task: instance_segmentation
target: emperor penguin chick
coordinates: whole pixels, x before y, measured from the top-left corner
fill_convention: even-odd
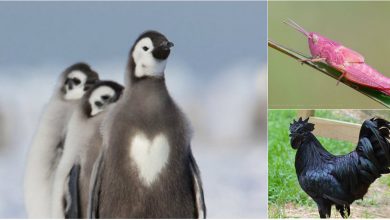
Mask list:
[[[29,218],[50,218],[51,194],[53,176],[63,149],[63,145],[69,119],[75,107],[85,92],[94,84],[99,80],[98,75],[90,66],[84,63],[76,63],[68,68],[61,74],[54,92],[47,105],[41,118],[31,146],[28,153],[24,184],[25,196],[25,201],[27,212]]]
[[[91,88],[84,96],[72,115],[68,126],[68,130],[65,141],[63,154],[60,160],[55,176],[53,188],[52,213],[52,218],[86,218],[88,202],[90,177],[93,165],[100,152],[102,144],[102,138],[100,132],[100,127],[105,115],[106,110],[111,107],[118,100],[122,93],[123,87],[117,83],[110,81],[100,81]]]
[[[165,84],[164,73],[170,49],[173,45],[164,35],[155,31],[148,31],[140,35],[130,51],[126,75],[126,87],[122,98],[107,116],[102,130],[104,147],[101,159],[97,161],[98,170],[91,194],[91,206],[90,213],[92,218],[204,218],[206,212],[200,175],[190,147],[191,132],[186,118],[169,94]]]

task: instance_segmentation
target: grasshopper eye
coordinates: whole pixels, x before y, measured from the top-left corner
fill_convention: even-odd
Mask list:
[[[317,44],[315,43],[317,43],[319,39],[317,35],[313,34],[312,39],[313,43]]]

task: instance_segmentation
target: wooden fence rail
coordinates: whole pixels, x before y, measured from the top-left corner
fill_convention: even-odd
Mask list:
[[[315,125],[315,129],[313,133],[318,136],[323,137],[356,143],[357,142],[361,126],[360,124],[346,122],[335,120],[328,119],[317,117],[315,117],[315,110],[298,110],[298,117],[303,117],[301,118],[305,119],[310,116],[309,122],[314,123]]]

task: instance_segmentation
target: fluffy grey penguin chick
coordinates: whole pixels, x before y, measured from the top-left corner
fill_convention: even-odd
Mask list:
[[[123,87],[117,83],[110,81],[100,81],[91,88],[84,96],[72,115],[68,125],[68,131],[65,139],[64,150],[56,171],[53,188],[52,213],[52,218],[87,218],[88,195],[90,178],[93,165],[100,152],[102,144],[102,138],[100,132],[100,127],[105,115],[105,111],[112,106],[118,100],[122,93]]]
[[[103,153],[95,166],[97,170],[95,175],[90,201],[90,217],[95,218],[204,218],[206,213],[201,180],[199,171],[190,147],[191,131],[186,118],[169,94],[165,84],[164,73],[170,49],[173,45],[164,35],[155,31],[147,31],[139,36],[135,42],[130,52],[126,75],[127,81],[123,96],[108,114],[105,120],[103,130]]]
[[[25,173],[25,182],[24,186],[25,194],[25,201],[27,212],[29,218],[50,218],[51,197],[53,176],[63,149],[63,145],[69,119],[80,99],[89,88],[99,80],[98,74],[87,64],[83,63],[76,63],[66,69],[60,76],[53,95],[46,106],[41,118],[29,151],[27,159],[27,165]]]

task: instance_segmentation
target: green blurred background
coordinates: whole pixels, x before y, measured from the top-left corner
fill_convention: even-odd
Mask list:
[[[357,51],[363,55],[367,63],[390,78],[390,24],[390,2],[269,2],[268,20],[269,39],[287,47],[303,53],[309,55],[307,40],[303,35],[283,23],[287,18],[294,20],[308,31],[317,32],[346,46]],[[336,81],[322,73],[300,63],[293,59],[269,47],[269,67],[269,87],[269,108],[273,109],[288,108],[303,109],[336,108],[375,109],[384,107],[376,102],[343,84],[336,85]]]

